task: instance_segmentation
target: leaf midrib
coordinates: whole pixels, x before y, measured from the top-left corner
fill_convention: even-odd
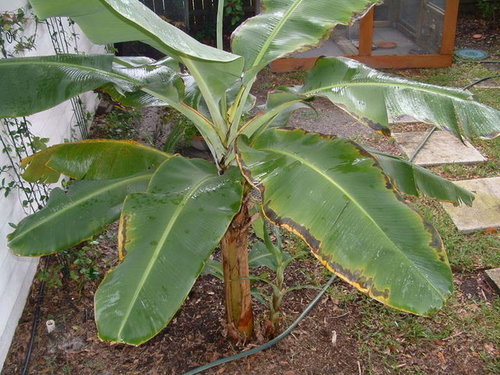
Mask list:
[[[97,74],[115,78],[135,84],[142,87],[143,83],[142,82],[135,80],[127,76],[120,75],[111,71],[102,70],[98,68],[95,68],[84,65],[77,65],[73,63],[66,63],[61,61],[51,60],[46,61],[35,59],[10,61],[6,58],[6,62],[2,62],[2,65],[10,65],[14,66],[27,65],[32,65],[53,66],[65,68],[71,68],[80,71],[84,71],[91,72]],[[101,77],[92,77],[95,78],[103,78]]]
[[[409,258],[387,235],[377,223],[361,205],[340,185],[314,165],[307,160],[298,156],[297,154],[291,153],[281,149],[263,148],[258,149],[262,151],[267,151],[275,153],[281,154],[294,159],[300,162],[308,167],[329,181],[341,191],[357,208],[369,218],[374,225],[378,231],[382,233],[392,247],[396,249],[398,253],[403,255],[404,259],[406,259],[410,267],[416,270],[421,277],[442,297],[444,298],[443,293],[435,287],[431,281],[419,269],[411,262]]]
[[[150,274],[152,269],[155,264],[162,249],[169,236],[172,229],[189,200],[203,184],[213,178],[213,176],[206,176],[193,186],[176,208],[155,249],[139,283],[138,283],[134,293],[122,320],[116,336],[117,338],[121,338],[121,334],[127,323],[141,291],[143,288]]]
[[[448,98],[452,100],[464,101],[474,103],[476,102],[457,96],[461,93],[455,92],[456,96],[451,93],[437,90],[432,90],[430,89],[432,86],[426,84],[412,85],[408,83],[398,82],[377,82],[371,81],[359,82],[345,81],[340,83],[326,86],[323,86],[316,89],[309,90],[303,93],[304,95],[309,96],[317,94],[323,91],[330,91],[336,88],[343,88],[361,86],[380,86],[390,88],[408,88],[415,91],[423,92],[442,96]]]
[[[93,193],[89,195],[85,195],[84,197],[72,202],[71,204],[59,210],[48,216],[44,219],[38,222],[36,225],[28,227],[25,231],[19,234],[14,238],[9,240],[9,243],[13,242],[18,240],[30,232],[48,222],[79,205],[83,202],[87,201],[104,192],[113,190],[121,185],[130,183],[136,180],[146,179],[151,178],[152,174],[148,174],[146,175],[142,175],[122,180],[110,185],[106,185],[106,186],[97,190]],[[47,207],[47,209],[51,207]]]
[[[266,40],[259,53],[253,62],[252,67],[258,66],[263,58],[267,52],[272,42],[288,20],[291,15],[304,0],[296,0],[290,7],[280,21],[273,30]]]

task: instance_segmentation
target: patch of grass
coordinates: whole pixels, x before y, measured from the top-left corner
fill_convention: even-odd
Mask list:
[[[477,178],[495,177],[499,175],[498,171],[500,163],[500,138],[495,138],[497,139],[489,140],[475,139],[471,140],[472,145],[480,151],[480,152],[487,160],[481,163],[467,164],[452,164],[430,167],[429,169],[434,173],[451,180],[461,180]]]
[[[435,69],[419,69],[395,71],[395,73],[405,76],[411,79],[431,84],[460,88],[462,88],[472,83],[477,80],[495,75],[495,73],[487,69],[481,64],[477,62],[457,62],[450,67]],[[475,90],[477,90],[477,86],[475,86]]]
[[[388,308],[364,296],[358,304],[360,311],[360,317],[357,324],[352,331],[345,333],[356,337],[359,345],[358,351],[368,365],[367,373],[375,373],[379,374],[381,369],[376,367],[377,363],[383,362],[385,373],[396,374],[412,374],[427,373],[436,365],[429,362],[429,353],[444,353],[442,358],[446,360],[455,360],[449,357],[458,347],[463,348],[461,352],[465,358],[481,358],[484,362],[487,369],[493,373],[497,373],[499,363],[497,357],[500,338],[500,328],[498,324],[500,320],[500,298],[496,297],[491,302],[479,301],[474,298],[467,299],[460,292],[456,292],[443,309],[428,318],[404,314]],[[440,359],[436,356],[432,361],[439,363]]]

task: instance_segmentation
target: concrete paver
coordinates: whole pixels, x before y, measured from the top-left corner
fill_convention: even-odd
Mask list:
[[[435,131],[427,142],[414,159],[414,163],[422,166],[426,166],[456,163],[462,163],[466,164],[470,163],[483,162],[486,158],[466,140],[464,145],[460,140],[451,134],[445,131]],[[410,157],[412,156],[427,134],[426,132],[407,132],[403,133],[394,133],[393,135],[401,149]]]
[[[441,203],[460,232],[466,233],[491,228],[500,228],[500,177],[487,178],[470,180],[456,181],[456,184],[474,193],[475,197],[472,207],[461,205],[456,207],[449,203]]]
[[[500,294],[500,268],[498,268],[494,269],[486,270],[485,272],[489,279],[492,281],[496,288],[497,292],[499,292]]]

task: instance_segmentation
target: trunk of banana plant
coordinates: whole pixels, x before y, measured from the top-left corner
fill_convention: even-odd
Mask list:
[[[240,211],[234,218],[228,230],[224,236],[221,243],[222,253],[226,308],[228,328],[229,336],[235,339],[247,339],[251,337],[253,333],[253,312],[251,298],[248,259],[248,235],[251,219],[249,213],[248,200],[244,198],[244,202]]]

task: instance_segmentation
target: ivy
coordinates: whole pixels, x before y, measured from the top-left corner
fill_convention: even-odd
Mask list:
[[[35,45],[37,30],[39,21],[35,15],[27,16],[26,11],[22,8],[20,8],[12,12],[5,12],[0,14],[0,51],[4,58],[16,56],[25,51],[28,51],[33,49]],[[29,20],[34,20],[35,28],[34,32],[27,34],[25,28]]]
[[[0,196],[8,197],[13,191],[18,191],[21,206],[27,211],[33,212],[43,207],[48,197],[48,188],[44,185],[28,183],[21,178],[20,162],[23,158],[47,147],[48,138],[35,136],[31,131],[31,124],[26,117],[0,120],[0,142],[1,154],[5,155],[6,165],[0,165]],[[69,53],[78,53],[78,35],[76,31],[74,22],[70,19],[52,18],[42,22],[35,16],[29,5],[25,8],[20,8],[13,11],[0,13],[0,58],[16,57],[25,52],[35,49],[36,39],[39,25],[44,25],[49,33],[54,51],[58,54]],[[78,129],[80,134],[75,134],[74,138],[86,137],[89,117],[84,110],[83,104],[79,98],[72,98],[71,102],[76,122],[75,127],[71,131]]]

